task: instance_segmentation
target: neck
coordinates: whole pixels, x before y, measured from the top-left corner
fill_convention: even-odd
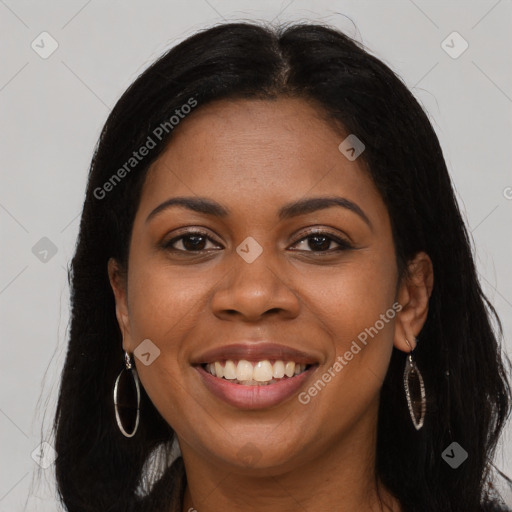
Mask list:
[[[384,511],[401,512],[399,502],[375,479],[376,423],[375,413],[364,418],[345,436],[326,445],[312,457],[306,446],[297,457],[283,465],[250,470],[207,460],[188,445],[180,441],[187,477],[187,481],[182,512],[224,512],[228,510],[243,510],[247,512],[294,512],[298,510],[335,510],[339,512]]]

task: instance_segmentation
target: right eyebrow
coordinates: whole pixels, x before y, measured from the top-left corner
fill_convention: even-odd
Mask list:
[[[178,206],[189,209],[196,212],[221,217],[225,217],[230,213],[228,209],[216,202],[207,198],[185,197],[174,197],[165,201],[155,208],[148,216],[145,222],[149,222],[155,216],[173,206]]]

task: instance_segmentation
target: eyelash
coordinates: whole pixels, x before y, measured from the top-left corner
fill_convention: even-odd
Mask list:
[[[324,230],[315,229],[307,232],[303,237],[296,241],[293,245],[313,237],[318,236],[325,237],[331,241],[337,243],[340,247],[333,249],[329,249],[325,251],[319,251],[309,250],[304,251],[298,250],[298,252],[308,252],[316,254],[330,254],[341,251],[353,249],[355,247],[346,240],[335,236]],[[164,243],[163,248],[172,252],[185,253],[196,253],[206,251],[208,249],[202,249],[193,251],[189,250],[177,249],[172,247],[175,243],[185,238],[195,236],[200,236],[207,239],[212,242],[216,243],[207,233],[200,230],[196,230],[187,232]]]

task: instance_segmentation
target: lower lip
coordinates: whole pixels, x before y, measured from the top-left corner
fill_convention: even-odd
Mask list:
[[[315,364],[299,375],[281,380],[272,384],[251,386],[234,383],[222,378],[215,377],[208,372],[201,366],[195,366],[207,388],[216,396],[233,406],[242,409],[260,409],[275,406],[294,395],[319,365]]]

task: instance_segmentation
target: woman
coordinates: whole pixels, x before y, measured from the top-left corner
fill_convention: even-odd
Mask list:
[[[58,487],[63,502],[69,511],[254,511],[331,510],[454,511],[501,510],[491,482],[492,457],[510,409],[510,385],[491,317],[498,317],[480,288],[469,243],[437,137],[418,102],[389,68],[339,31],[318,25],[298,25],[278,29],[242,23],[221,25],[194,35],[166,53],[133,83],[118,102],[105,125],[91,167],[76,253],[72,262],[72,326],[55,421]]]

